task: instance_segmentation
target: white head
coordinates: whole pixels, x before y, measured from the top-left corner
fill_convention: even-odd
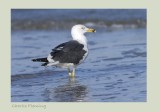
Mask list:
[[[71,30],[71,33],[73,40],[76,40],[84,44],[86,44],[87,40],[85,36],[83,35],[87,32],[96,32],[96,30],[91,28],[87,28],[86,26],[79,24],[74,26],[73,26]]]

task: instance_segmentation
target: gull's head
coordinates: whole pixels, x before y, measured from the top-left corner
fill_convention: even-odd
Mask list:
[[[73,25],[71,32],[71,33],[73,40],[76,40],[83,44],[86,44],[87,46],[87,40],[84,34],[87,32],[96,32],[96,30],[92,28],[87,28],[86,26],[79,24],[74,26]]]
[[[73,25],[71,32],[73,33],[71,34],[76,33],[83,34],[87,32],[96,32],[96,30],[92,28],[87,28],[86,26],[79,24],[74,26]]]

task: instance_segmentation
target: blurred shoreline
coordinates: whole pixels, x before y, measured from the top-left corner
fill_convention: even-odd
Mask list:
[[[11,27],[13,31],[22,30],[54,30],[52,29],[56,30],[61,29],[61,30],[65,30],[71,28],[73,25],[78,24],[83,24],[90,27],[102,28],[115,29],[119,28],[123,29],[128,28],[126,29],[131,28],[145,28],[146,26],[146,21],[142,20],[137,19],[139,20],[122,21],[115,21],[117,22],[111,21],[107,21],[91,20],[86,21],[80,20],[74,20],[74,23],[72,20],[66,21],[62,21],[58,22],[51,20],[46,20],[48,21],[44,20],[39,21],[29,20],[22,20],[14,21],[13,20],[12,25]]]
[[[67,29],[72,27],[73,25],[78,24],[83,24],[90,27],[103,28],[107,28],[111,29],[118,28],[145,28],[146,26],[146,10],[142,9],[136,9],[132,10],[126,9],[121,9],[117,10],[111,9],[97,9],[99,10],[91,9],[63,9],[55,10],[57,9],[48,10],[50,9],[42,10],[37,10],[29,9],[31,10],[19,9],[12,9],[11,27],[12,31],[19,30],[48,30],[57,29],[55,30],[62,29]]]

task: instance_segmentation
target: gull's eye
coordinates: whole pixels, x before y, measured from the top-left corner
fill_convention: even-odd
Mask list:
[[[84,30],[86,28],[84,27],[80,28]]]

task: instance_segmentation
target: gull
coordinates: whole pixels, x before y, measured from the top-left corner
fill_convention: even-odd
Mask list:
[[[41,65],[44,66],[54,66],[58,67],[67,68],[69,76],[74,77],[75,77],[75,75],[76,67],[81,64],[85,60],[88,55],[88,50],[87,39],[85,35],[85,33],[90,32],[96,32],[96,30],[92,28],[87,28],[86,26],[79,24],[74,26],[73,26],[71,30],[71,35],[73,39],[67,42],[61,44],[57,46],[53,49],[52,50],[48,56],[49,57],[41,58],[32,59],[33,62],[45,62]],[[70,70],[72,67],[72,71]]]

